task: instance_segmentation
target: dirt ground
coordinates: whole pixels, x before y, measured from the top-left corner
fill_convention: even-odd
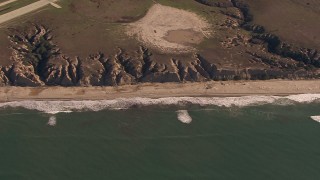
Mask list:
[[[130,35],[136,35],[138,39],[148,46],[156,48],[163,52],[173,53],[177,53],[188,52],[195,50],[195,48],[191,46],[191,44],[200,43],[203,38],[210,36],[210,24],[208,23],[202,18],[195,13],[171,7],[158,4],[154,4],[149,10],[147,14],[143,18],[136,22],[130,24],[127,29],[127,33]]]
[[[164,38],[166,40],[169,42],[180,44],[188,46],[192,46],[194,44],[198,44],[205,38],[202,32],[197,32],[191,29],[187,29],[189,30],[176,30],[168,31],[168,32]]]

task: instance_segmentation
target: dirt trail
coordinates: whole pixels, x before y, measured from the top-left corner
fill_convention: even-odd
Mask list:
[[[148,46],[155,48],[163,52],[174,53],[180,53],[194,51],[195,49],[191,44],[197,44],[201,42],[203,38],[210,36],[210,24],[206,22],[203,18],[192,12],[187,11],[171,7],[158,4],[154,4],[149,10],[145,17],[134,23],[130,24],[127,31],[129,35],[136,35],[138,39]]]
[[[23,7],[10,12],[2,15],[0,17],[0,24],[4,23],[18,17],[36,10],[41,8],[49,4],[56,2],[58,0],[50,0],[52,1],[46,0],[40,0],[36,2]]]
[[[18,0],[10,0],[0,3],[0,7],[3,6],[5,6],[6,5],[14,2]]]

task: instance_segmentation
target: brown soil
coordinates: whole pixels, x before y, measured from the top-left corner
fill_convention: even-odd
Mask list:
[[[169,31],[165,37],[163,38],[169,42],[186,45],[198,44],[204,39],[204,35],[202,33],[194,31],[195,30],[189,29],[187,30],[175,30]]]

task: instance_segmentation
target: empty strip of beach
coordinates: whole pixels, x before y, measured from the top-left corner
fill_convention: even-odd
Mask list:
[[[223,81],[219,82],[215,81],[188,83],[147,83],[132,85],[115,86],[93,87],[62,87],[58,86],[32,87],[20,87],[10,86],[0,87],[0,101],[4,102],[30,100],[110,100],[120,98],[131,98],[138,97],[153,98],[176,97],[232,97],[258,95],[267,95],[282,96],[298,94],[320,94],[320,80],[298,80],[293,81],[289,80],[270,80],[266,81]]]

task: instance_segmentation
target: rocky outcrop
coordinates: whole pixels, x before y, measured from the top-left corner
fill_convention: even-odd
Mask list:
[[[124,49],[119,49],[119,52],[117,58],[121,64],[124,68],[125,71],[136,79],[139,79],[143,77],[144,69],[147,59],[150,55],[148,50],[142,46],[141,45],[137,51],[129,52],[122,50]]]
[[[251,22],[253,19],[253,17],[251,13],[250,12],[249,6],[241,0],[230,0],[233,6],[234,7],[238,8],[242,13],[244,18],[243,17],[244,21],[243,24],[245,24]]]
[[[77,71],[79,59],[75,58],[71,59],[67,57],[60,55],[52,57],[48,60],[44,68],[44,70],[42,74],[45,84],[50,85],[54,85],[71,86],[76,85],[78,81],[78,69]]]
[[[114,56],[106,60],[105,65],[106,72],[105,77],[105,81],[104,79],[105,85],[113,86],[131,84],[135,82],[135,77],[130,74],[126,71],[126,68],[122,65],[121,60],[122,62],[121,53],[122,53],[120,50],[119,54],[117,54]]]
[[[196,81],[196,82],[209,80],[210,78],[210,74],[206,71],[202,65],[200,60],[195,56],[192,61],[187,61],[187,62],[180,60],[173,60],[174,63],[177,67],[179,75],[181,81]]]
[[[10,80],[13,85],[22,86],[39,86],[45,84],[46,80],[42,75],[45,74],[47,75],[46,66],[47,62],[53,57],[57,56],[59,54],[59,50],[52,42],[52,37],[49,30],[42,26],[37,25],[33,25],[26,30],[21,32],[22,31],[12,30],[15,33],[9,37],[12,44],[12,58],[13,64],[9,73],[8,72],[8,76]]]
[[[37,72],[37,73],[41,73],[45,64],[51,57],[59,54],[59,48],[51,42],[52,38],[49,30],[42,26],[37,25],[33,25],[25,31],[22,32],[15,30],[13,35],[9,36],[9,38],[12,44],[13,54],[12,59],[17,62],[19,61],[25,64],[32,65]]]
[[[299,62],[303,63],[306,65],[310,65],[314,66],[318,68],[320,67],[320,55],[319,51],[315,49],[305,48],[301,48],[281,41],[280,38],[275,35],[267,33],[263,33],[265,34],[258,34],[254,35],[251,41],[255,41],[255,39],[261,40],[264,42],[263,43],[267,44],[268,50],[268,52],[279,55],[283,57],[287,57]]]
[[[244,53],[251,63],[263,64],[264,66],[244,68],[240,66],[236,68],[221,66],[213,60],[198,54],[172,55],[154,54],[145,47],[140,46],[135,50],[127,50],[119,48],[118,53],[107,55],[101,52],[85,57],[69,57],[63,54],[55,44],[51,41],[52,37],[49,30],[41,26],[35,26],[23,33],[18,32],[10,37],[12,44],[12,65],[7,67],[0,68],[0,86],[10,85],[21,86],[40,86],[47,85],[52,86],[56,85],[67,86],[114,86],[132,84],[147,82],[198,82],[212,80],[239,80],[243,79],[248,80],[282,78],[308,78],[319,77],[320,72],[315,70],[306,71],[305,68],[316,67],[320,67],[319,61],[320,56],[317,50],[305,49],[297,48],[293,46],[283,43],[278,37],[271,34],[263,33],[261,27],[257,26],[248,27],[254,32],[258,32],[253,35],[243,34],[237,31],[220,42],[221,47],[229,50],[235,48],[247,48],[250,50]],[[237,17],[233,17],[229,14],[225,22],[221,27],[226,27],[231,29],[240,27],[239,22],[246,20],[237,11],[233,11]],[[255,45],[259,47],[257,52],[249,48]],[[230,1],[240,7],[246,8],[247,7],[236,3],[236,1]],[[260,51],[267,48],[267,51]],[[268,53],[272,51],[272,56]],[[224,4],[228,6],[231,4]]]
[[[229,0],[196,0],[196,1],[209,6],[221,7],[225,8],[228,7],[232,7],[233,5],[231,1]]]
[[[79,78],[78,85],[83,86],[99,86],[104,85],[104,79],[105,69],[103,65],[100,61],[103,61],[104,56],[100,53],[98,53],[98,54],[90,56],[91,57],[81,60],[78,61],[79,65],[79,71],[78,69]]]
[[[143,82],[180,82],[179,71],[175,64],[174,63],[173,64],[171,59],[163,59],[163,61],[157,61],[157,59],[161,57],[157,56],[156,56],[150,55],[152,56],[147,56],[145,57],[144,76],[141,80]],[[161,62],[163,63],[158,63]]]
[[[35,72],[35,70],[33,66],[31,65],[25,65],[21,62],[15,62],[9,71],[9,78],[12,84],[16,86],[40,86],[44,85],[44,81],[43,83],[40,78]]]
[[[0,67],[0,86],[3,86],[10,85],[10,81],[7,76],[6,77],[5,71],[8,71],[4,68]]]
[[[248,31],[254,32],[255,33],[260,33],[258,34],[263,33],[265,32],[265,28],[262,26],[250,23],[245,23],[247,24],[243,24],[242,27],[243,28]]]
[[[261,80],[277,78],[295,78],[308,77],[310,78],[318,76],[312,71],[308,72],[299,70],[294,71],[286,69],[285,65],[273,64],[273,69],[256,69],[252,68],[242,69],[234,69],[218,68],[215,64],[211,63],[199,54],[194,55],[190,58],[185,59],[177,58],[170,58],[157,60],[158,57],[151,54],[147,54],[143,51],[130,52],[126,53],[122,52],[110,57],[106,57],[101,53],[89,57],[85,59],[76,58],[69,58],[61,55],[50,58],[45,65],[44,73],[39,76],[32,65],[26,65],[21,62],[16,62],[9,68],[5,71],[0,71],[0,85],[33,86],[53,85],[70,86],[114,86],[139,83],[140,82],[198,82],[212,80],[255,80],[259,79]],[[266,60],[263,56],[256,54],[251,54],[258,61],[262,61],[267,64],[270,60]],[[130,53],[136,54],[133,57],[129,56]]]

